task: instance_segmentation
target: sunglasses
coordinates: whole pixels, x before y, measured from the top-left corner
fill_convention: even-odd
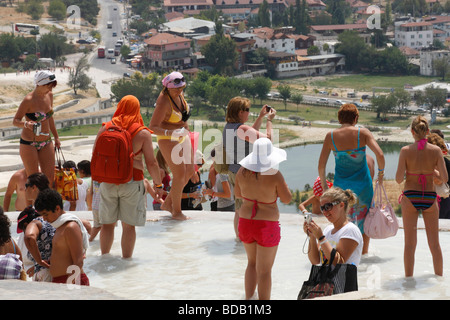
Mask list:
[[[243,111],[248,112],[250,111],[250,108],[244,108]]]
[[[171,81],[172,82],[177,85],[181,83],[181,82],[185,82],[185,78],[183,77],[181,78],[177,78]]]
[[[57,77],[56,76],[52,74],[51,76],[50,74],[49,78],[48,76],[49,80],[53,80]]]
[[[330,210],[334,207],[333,206],[340,203],[340,201],[335,201],[333,202],[326,203],[322,206],[320,206],[320,209],[322,213]]]

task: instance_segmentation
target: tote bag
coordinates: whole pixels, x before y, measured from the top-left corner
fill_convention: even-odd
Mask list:
[[[56,148],[55,153],[56,162],[55,171],[55,188],[57,192],[61,194],[63,200],[74,201],[78,200],[78,188],[77,177],[74,169],[63,169],[63,160],[65,161],[64,157],[60,148]]]
[[[366,216],[364,224],[364,231],[366,235],[370,238],[377,239],[384,239],[390,237],[395,236],[397,232],[399,227],[398,220],[393,209],[388,200],[384,187],[377,182],[371,206],[367,215]],[[382,191],[384,194],[384,203],[382,197]]]
[[[336,264],[336,266],[332,265],[337,251],[334,248],[331,253],[330,262],[326,261],[321,265],[312,265],[308,281],[304,282],[297,298],[298,300],[309,299],[354,291],[358,291],[357,274],[357,267],[352,264]]]

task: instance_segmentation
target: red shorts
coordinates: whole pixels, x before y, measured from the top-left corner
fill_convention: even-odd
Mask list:
[[[278,221],[258,220],[251,219],[239,218],[238,231],[240,240],[245,243],[252,243],[256,241],[258,245],[265,247],[271,247],[276,246],[279,244],[281,237],[280,229],[280,225]]]
[[[66,284],[68,279],[71,275],[64,275],[62,276],[54,277],[52,281],[54,283],[59,283]],[[81,272],[79,282],[80,282],[79,285],[90,286],[89,280],[86,274]],[[74,284],[76,283],[71,283]]]

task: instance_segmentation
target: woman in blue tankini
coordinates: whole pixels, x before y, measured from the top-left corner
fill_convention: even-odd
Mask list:
[[[368,129],[360,127],[355,127],[358,121],[359,113],[355,105],[351,104],[344,104],[338,112],[338,119],[341,127],[328,133],[325,138],[319,160],[318,170],[321,181],[326,181],[326,166],[331,150],[335,157],[335,167],[334,186],[339,187],[345,190],[350,189],[357,195],[358,200],[349,213],[351,221],[357,225],[363,235],[364,243],[363,254],[368,253],[369,239],[364,233],[364,225],[365,217],[370,207],[373,196],[373,182],[367,162],[366,149],[367,145],[375,154],[378,167],[378,182],[382,183],[383,179],[385,164],[384,154],[376,141]],[[324,190],[328,188],[325,182],[321,184]]]

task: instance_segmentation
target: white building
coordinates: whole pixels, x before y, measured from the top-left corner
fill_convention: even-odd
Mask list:
[[[254,29],[251,38],[256,41],[254,45],[255,49],[260,48],[265,48],[270,51],[283,52],[293,54],[295,54],[295,39],[289,38],[287,34],[282,32],[276,32],[272,29],[267,27],[260,28]]]
[[[429,22],[399,22],[395,24],[395,44],[398,48],[404,46],[416,49],[420,49],[428,46],[433,43],[433,25]]]
[[[440,59],[444,57],[446,57],[450,60],[450,51],[446,50],[433,50],[425,49],[420,51],[420,74],[426,76],[436,76],[436,73],[433,66],[433,61],[436,59]]]

